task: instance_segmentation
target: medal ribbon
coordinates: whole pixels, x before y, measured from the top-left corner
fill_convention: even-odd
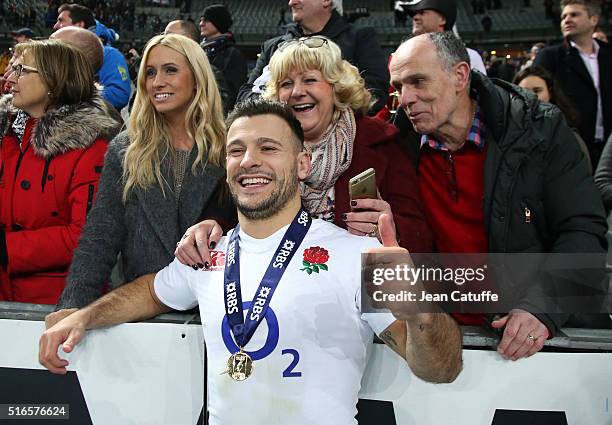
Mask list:
[[[241,295],[239,251],[239,224],[233,231],[226,253],[226,263],[224,273],[224,303],[230,329],[238,346],[243,349],[249,341],[264,318],[274,293],[283,275],[293,256],[298,249],[309,229],[313,219],[302,207],[288,228],[274,254],[260,283],[245,319],[243,315],[243,304]]]

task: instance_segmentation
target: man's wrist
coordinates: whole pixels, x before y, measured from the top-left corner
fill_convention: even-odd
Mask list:
[[[416,314],[409,315],[404,319],[409,327],[416,327],[422,330],[426,330],[424,329],[430,327],[435,323],[437,313],[414,313]]]

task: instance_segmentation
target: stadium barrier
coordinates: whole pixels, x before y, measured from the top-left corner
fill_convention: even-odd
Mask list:
[[[85,425],[112,424],[203,424],[202,407],[206,398],[204,380],[204,343],[198,316],[179,314],[162,315],[151,321],[127,324],[89,332],[84,341],[67,357],[71,363],[67,376],[53,375],[38,364],[38,339],[44,328],[44,315],[51,311],[51,306],[10,303],[0,303],[0,423],[25,424],[24,417],[7,416],[9,406],[25,408],[19,411],[28,416],[27,405],[37,405],[40,412],[58,419],[69,415],[69,419],[56,423]],[[563,335],[547,341],[545,350],[530,358],[514,362],[504,360],[493,350],[497,340],[494,334],[478,328],[464,327],[463,371],[453,384],[428,384],[413,376],[404,362],[382,344],[375,343],[362,383],[358,419],[360,425],[417,424],[496,425],[526,423],[551,424],[612,424],[612,330],[564,329]],[[53,405],[55,409],[39,409]]]

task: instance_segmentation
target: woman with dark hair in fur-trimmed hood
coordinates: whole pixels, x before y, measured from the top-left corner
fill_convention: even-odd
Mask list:
[[[117,134],[122,124],[99,95],[94,84],[94,74],[82,51],[62,42],[46,40],[19,44],[8,80],[12,93],[0,99],[0,268],[0,301],[55,304],[65,285],[65,279],[88,212],[93,203],[109,140]]]

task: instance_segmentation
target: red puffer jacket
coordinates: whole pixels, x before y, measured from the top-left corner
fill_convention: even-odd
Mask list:
[[[121,124],[109,114],[109,109],[101,99],[96,97],[92,101],[50,111],[39,119],[28,118],[21,144],[12,127],[16,111],[10,107],[10,95],[0,99],[0,128],[2,136],[0,151],[0,225],[5,234],[8,264],[0,266],[0,300],[32,303],[55,304],[65,284],[65,278],[87,214],[93,202],[102,168],[108,140],[116,134]]]

